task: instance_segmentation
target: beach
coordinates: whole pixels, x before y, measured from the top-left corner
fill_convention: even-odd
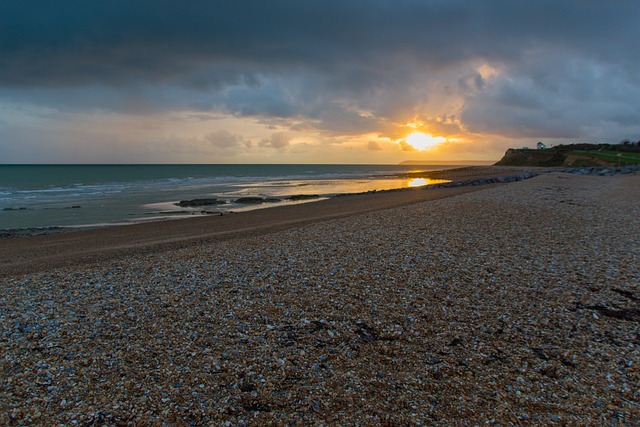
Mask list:
[[[439,189],[429,185],[429,192],[419,188],[399,188],[395,191],[348,194],[302,205],[293,204],[276,208],[268,208],[243,212],[221,212],[216,215],[198,215],[174,221],[156,221],[120,226],[79,228],[30,229],[8,231],[4,237],[0,234],[0,273],[32,272],[42,267],[58,266],[143,252],[174,248],[211,241],[227,240],[241,236],[262,234],[334,218],[342,217],[445,197],[476,190],[475,186]],[[461,182],[486,179],[501,176],[517,176],[524,173],[545,171],[542,168],[500,167],[474,166],[460,168],[405,174],[394,176],[408,180],[426,179]],[[29,239],[13,239],[21,236],[34,236]]]
[[[639,173],[607,177],[548,173],[517,182],[446,188],[365,193],[258,211],[48,235],[0,238],[1,334],[0,421],[1,425],[275,425],[445,426],[454,425],[640,425],[640,250]],[[500,176],[518,171],[491,167],[445,173],[438,179]]]
[[[46,233],[91,228],[152,222],[164,220],[251,210],[267,207],[283,206],[344,194],[412,187],[437,183],[439,178],[426,178],[421,174],[433,172],[436,176],[447,170],[463,170],[460,166],[433,165],[341,164],[165,164],[155,165],[131,164],[127,165],[0,165],[0,239],[8,234]],[[472,168],[474,174],[482,168]]]

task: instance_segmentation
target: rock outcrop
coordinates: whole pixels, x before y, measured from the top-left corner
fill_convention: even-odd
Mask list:
[[[176,206],[183,207],[197,207],[217,205],[222,205],[227,203],[223,200],[219,200],[215,198],[208,198],[206,199],[201,199],[183,200],[175,204]]]

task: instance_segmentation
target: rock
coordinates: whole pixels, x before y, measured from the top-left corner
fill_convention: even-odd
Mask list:
[[[318,198],[321,196],[317,195],[312,195],[301,194],[297,195],[294,195],[287,197],[287,199],[293,201],[306,200]]]
[[[226,203],[225,201],[214,198],[209,198],[205,199],[201,199],[183,200],[174,205],[181,207],[197,207],[215,205],[221,205]]]
[[[281,199],[277,198],[266,198],[255,196],[251,196],[249,197],[244,197],[234,200],[235,203],[242,204],[252,204],[273,203],[278,203],[282,201]]]
[[[265,203],[265,199],[261,197],[255,197],[251,196],[253,197],[244,197],[236,199],[234,202],[240,204],[260,204]]]

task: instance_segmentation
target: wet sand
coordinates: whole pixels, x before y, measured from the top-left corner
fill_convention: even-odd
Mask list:
[[[220,216],[208,216],[105,228],[41,235],[0,238],[0,274],[35,272],[42,269],[108,259],[135,253],[145,253],[237,238],[244,236],[254,236],[294,227],[299,227],[328,219],[344,217],[415,203],[449,197],[480,189],[483,187],[465,187],[430,190],[414,189],[342,196],[326,200],[296,205],[264,209]],[[515,174],[530,169],[504,167],[479,166],[423,173],[418,176],[438,179],[459,180]]]

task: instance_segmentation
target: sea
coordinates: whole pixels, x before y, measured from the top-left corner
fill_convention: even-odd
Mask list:
[[[437,181],[404,177],[405,173],[447,169],[463,165],[403,165],[251,164],[163,165],[0,165],[0,230],[38,230],[110,226],[189,217],[196,215],[211,215],[314,201],[341,194],[393,189],[432,184]],[[196,199],[216,199],[218,204],[180,207],[177,203]],[[247,198],[264,198],[264,203],[246,204]]]

